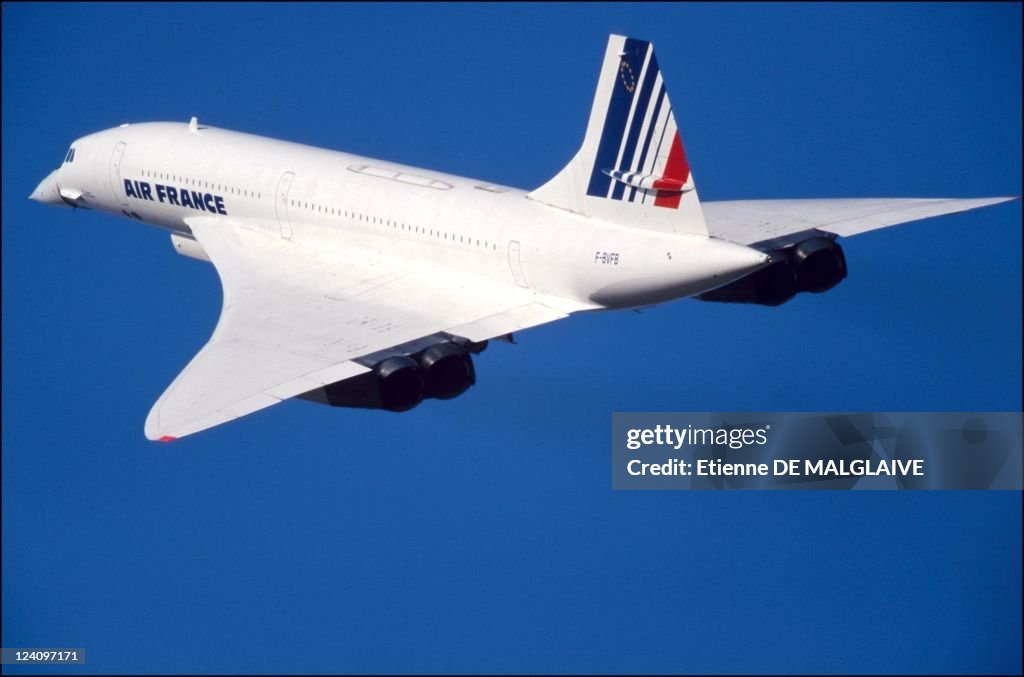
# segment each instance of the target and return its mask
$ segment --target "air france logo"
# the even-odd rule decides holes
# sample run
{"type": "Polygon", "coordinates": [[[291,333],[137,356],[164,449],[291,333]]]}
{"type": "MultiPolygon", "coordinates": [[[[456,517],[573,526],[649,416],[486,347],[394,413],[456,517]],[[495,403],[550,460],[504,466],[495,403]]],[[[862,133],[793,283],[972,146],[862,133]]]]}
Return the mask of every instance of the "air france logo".
{"type": "Polygon", "coordinates": [[[148,182],[125,179],[124,184],[125,193],[127,197],[136,199],[154,201],[227,216],[223,196],[206,193],[160,184],[155,184],[151,187],[148,182]]]}

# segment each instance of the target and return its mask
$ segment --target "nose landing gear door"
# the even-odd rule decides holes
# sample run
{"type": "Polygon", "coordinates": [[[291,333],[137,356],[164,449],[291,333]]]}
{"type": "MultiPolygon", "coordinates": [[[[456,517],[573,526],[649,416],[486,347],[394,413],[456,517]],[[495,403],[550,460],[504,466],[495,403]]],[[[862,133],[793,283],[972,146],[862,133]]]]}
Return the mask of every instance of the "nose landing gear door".
{"type": "Polygon", "coordinates": [[[122,141],[115,145],[111,158],[109,172],[109,178],[111,186],[113,198],[123,207],[128,207],[128,199],[124,187],[121,171],[121,166],[126,147],[126,143],[122,141]]]}
{"type": "Polygon", "coordinates": [[[289,171],[284,173],[280,178],[276,194],[276,213],[279,225],[281,238],[286,239],[292,239],[292,229],[288,214],[288,198],[291,185],[295,175],[294,173],[289,171]]]}
{"type": "Polygon", "coordinates": [[[509,244],[508,255],[508,261],[514,279],[517,285],[524,288],[530,288],[523,272],[520,256],[520,243],[517,241],[511,241],[509,244]]]}

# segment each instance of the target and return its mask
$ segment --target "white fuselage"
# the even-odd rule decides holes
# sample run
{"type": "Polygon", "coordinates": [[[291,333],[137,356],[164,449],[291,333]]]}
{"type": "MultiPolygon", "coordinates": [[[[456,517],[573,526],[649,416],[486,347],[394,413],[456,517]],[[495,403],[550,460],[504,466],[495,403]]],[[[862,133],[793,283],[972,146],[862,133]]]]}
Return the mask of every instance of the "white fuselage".
{"type": "Polygon", "coordinates": [[[499,284],[528,288],[541,294],[565,298],[597,308],[645,305],[692,295],[726,284],[762,266],[767,257],[751,249],[709,237],[659,232],[604,222],[538,203],[521,190],[324,149],[215,128],[194,127],[180,123],[142,123],[105,130],[74,141],[73,161],[67,161],[38,187],[33,198],[80,205],[153,224],[187,236],[185,217],[219,215],[290,243],[371,255],[387,254],[419,266],[452,269],[499,284]]]}

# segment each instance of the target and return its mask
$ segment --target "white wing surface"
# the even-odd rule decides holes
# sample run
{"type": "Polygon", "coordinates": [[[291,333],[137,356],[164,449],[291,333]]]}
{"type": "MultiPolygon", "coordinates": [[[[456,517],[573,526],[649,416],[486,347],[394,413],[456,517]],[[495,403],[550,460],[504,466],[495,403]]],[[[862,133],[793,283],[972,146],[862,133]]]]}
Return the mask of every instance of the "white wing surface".
{"type": "Polygon", "coordinates": [[[714,201],[701,203],[710,235],[746,245],[751,245],[814,229],[841,236],[849,236],[903,223],[971,210],[1018,198],[1010,197],[951,199],[875,198],[771,200],[714,201]]]}
{"type": "Polygon", "coordinates": [[[224,292],[222,314],[210,340],[159,398],[146,420],[145,433],[149,439],[169,441],[223,423],[286,399],[370,370],[352,360],[442,331],[478,341],[558,319],[581,307],[568,307],[561,301],[511,286],[490,285],[452,273],[418,270],[384,256],[350,258],[277,238],[233,218],[195,217],[186,221],[218,272],[224,292]]]}

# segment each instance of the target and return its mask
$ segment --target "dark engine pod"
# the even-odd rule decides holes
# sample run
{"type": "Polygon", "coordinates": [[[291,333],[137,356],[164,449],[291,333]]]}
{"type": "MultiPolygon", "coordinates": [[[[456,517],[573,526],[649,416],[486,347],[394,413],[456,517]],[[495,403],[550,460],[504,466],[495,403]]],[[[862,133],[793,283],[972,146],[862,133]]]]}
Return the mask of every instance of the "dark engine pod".
{"type": "Polygon", "coordinates": [[[841,247],[828,237],[813,237],[787,248],[768,252],[774,261],[767,266],[730,284],[698,296],[701,300],[732,303],[747,303],[774,306],[784,303],[800,292],[820,293],[832,288],[847,276],[845,256],[841,247]]]}
{"type": "Polygon", "coordinates": [[[418,363],[409,357],[397,356],[388,358],[380,362],[370,371],[351,378],[328,385],[300,396],[305,399],[338,407],[347,407],[383,409],[399,412],[413,408],[424,398],[423,379],[418,363]]]}
{"type": "Polygon", "coordinates": [[[394,411],[405,411],[417,405],[424,398],[424,379],[415,360],[402,356],[396,356],[384,360],[376,365],[374,370],[378,378],[379,394],[382,407],[394,411]]]}
{"type": "Polygon", "coordinates": [[[424,396],[440,399],[451,399],[465,392],[475,381],[475,372],[471,356],[463,347],[450,342],[435,344],[423,352],[420,358],[420,369],[423,376],[424,396]]]}
{"type": "Polygon", "coordinates": [[[792,248],[790,257],[795,269],[799,291],[806,291],[814,293],[821,293],[834,287],[848,275],[843,249],[831,239],[823,236],[802,241],[792,248]]]}
{"type": "Polygon", "coordinates": [[[765,267],[728,285],[700,295],[700,300],[730,303],[747,303],[771,306],[777,306],[789,300],[799,291],[796,270],[788,258],[781,258],[765,267]]]}

